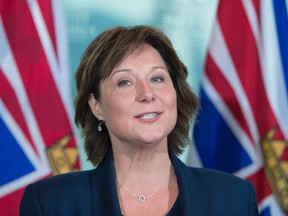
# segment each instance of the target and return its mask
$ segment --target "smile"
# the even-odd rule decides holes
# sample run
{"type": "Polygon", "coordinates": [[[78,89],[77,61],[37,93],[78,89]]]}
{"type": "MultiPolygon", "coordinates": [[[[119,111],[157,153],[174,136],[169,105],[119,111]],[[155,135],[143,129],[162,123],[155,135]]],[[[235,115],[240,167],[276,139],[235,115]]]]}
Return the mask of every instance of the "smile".
{"type": "Polygon", "coordinates": [[[152,119],[156,117],[158,114],[156,113],[151,113],[147,114],[144,115],[138,117],[145,120],[147,120],[152,119]]]}

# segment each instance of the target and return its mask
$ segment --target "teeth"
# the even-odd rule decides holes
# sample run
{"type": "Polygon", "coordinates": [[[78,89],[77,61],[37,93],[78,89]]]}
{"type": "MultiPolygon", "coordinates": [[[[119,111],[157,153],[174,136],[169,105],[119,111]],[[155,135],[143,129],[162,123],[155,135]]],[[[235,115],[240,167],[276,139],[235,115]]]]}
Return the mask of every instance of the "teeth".
{"type": "Polygon", "coordinates": [[[139,117],[146,120],[151,119],[157,116],[157,114],[155,113],[149,113],[151,114],[146,114],[142,116],[139,117]]]}

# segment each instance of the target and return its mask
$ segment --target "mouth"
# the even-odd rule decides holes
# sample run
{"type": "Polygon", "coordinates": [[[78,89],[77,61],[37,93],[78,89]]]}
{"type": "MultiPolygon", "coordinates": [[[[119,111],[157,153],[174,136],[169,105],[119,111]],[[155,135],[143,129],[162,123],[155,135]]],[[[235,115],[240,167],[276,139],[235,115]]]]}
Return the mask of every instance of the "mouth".
{"type": "Polygon", "coordinates": [[[150,113],[147,113],[136,116],[136,118],[145,120],[149,120],[154,119],[158,116],[160,115],[160,113],[154,112],[150,113]]]}

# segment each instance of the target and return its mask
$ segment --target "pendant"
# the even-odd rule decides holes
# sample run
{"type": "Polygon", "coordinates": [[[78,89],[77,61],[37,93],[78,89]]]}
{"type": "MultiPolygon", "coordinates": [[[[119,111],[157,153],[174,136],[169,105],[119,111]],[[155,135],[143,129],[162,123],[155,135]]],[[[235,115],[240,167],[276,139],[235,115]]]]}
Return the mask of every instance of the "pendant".
{"type": "Polygon", "coordinates": [[[142,203],[144,203],[146,201],[146,197],[143,195],[139,195],[138,197],[138,201],[142,203]]]}

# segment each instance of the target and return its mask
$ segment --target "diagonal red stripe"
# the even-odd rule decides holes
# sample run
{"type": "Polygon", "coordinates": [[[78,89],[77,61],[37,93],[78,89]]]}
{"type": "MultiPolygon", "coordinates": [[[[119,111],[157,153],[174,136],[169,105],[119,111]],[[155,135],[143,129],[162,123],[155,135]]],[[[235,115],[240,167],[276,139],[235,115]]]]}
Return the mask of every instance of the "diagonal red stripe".
{"type": "Polygon", "coordinates": [[[1,85],[0,92],[0,97],[3,101],[5,105],[22,131],[25,135],[27,139],[32,145],[34,149],[35,150],[36,150],[31,137],[25,120],[18,101],[14,92],[10,84],[7,80],[2,71],[0,69],[0,87],[1,85]]]}
{"type": "Polygon", "coordinates": [[[236,94],[230,84],[223,75],[216,63],[212,59],[210,54],[208,53],[206,61],[205,70],[205,72],[209,78],[215,88],[220,95],[222,99],[225,103],[242,128],[246,131],[249,138],[253,141],[252,136],[246,122],[241,109],[239,103],[236,98],[236,94]]]}
{"type": "Polygon", "coordinates": [[[218,19],[220,23],[226,43],[242,84],[244,88],[252,109],[261,137],[265,135],[271,128],[277,125],[277,121],[271,108],[264,87],[262,78],[257,46],[253,34],[252,30],[241,1],[236,1],[222,0],[220,3],[220,9],[218,15],[218,19]],[[232,10],[229,8],[235,8],[232,10]]]}
{"type": "Polygon", "coordinates": [[[39,6],[43,16],[44,20],[45,23],[49,33],[53,46],[55,54],[58,55],[56,47],[57,47],[56,36],[55,32],[55,28],[53,16],[52,5],[52,1],[38,1],[39,6]]]}
{"type": "MultiPolygon", "coordinates": [[[[28,96],[45,142],[47,147],[57,140],[72,132],[68,117],[57,89],[46,58],[29,10],[26,1],[20,0],[12,6],[7,8],[1,12],[3,18],[5,30],[6,30],[12,51],[15,57],[28,96]]],[[[72,144],[75,146],[75,139],[74,136],[72,144]]]]}

